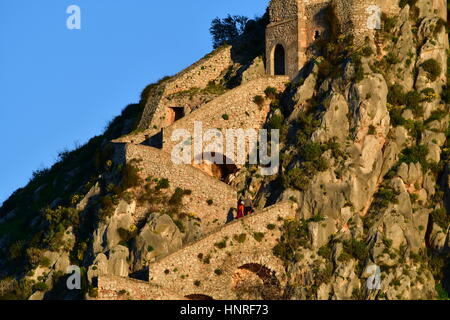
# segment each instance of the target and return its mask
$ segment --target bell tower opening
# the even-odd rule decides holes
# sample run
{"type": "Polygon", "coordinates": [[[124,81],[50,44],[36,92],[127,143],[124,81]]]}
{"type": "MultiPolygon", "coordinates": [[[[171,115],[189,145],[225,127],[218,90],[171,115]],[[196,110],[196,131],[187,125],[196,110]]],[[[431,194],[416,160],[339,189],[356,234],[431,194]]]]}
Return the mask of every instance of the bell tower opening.
{"type": "Polygon", "coordinates": [[[275,47],[274,56],[274,75],[286,75],[286,66],[285,55],[285,51],[284,47],[280,44],[279,44],[275,47]]]}

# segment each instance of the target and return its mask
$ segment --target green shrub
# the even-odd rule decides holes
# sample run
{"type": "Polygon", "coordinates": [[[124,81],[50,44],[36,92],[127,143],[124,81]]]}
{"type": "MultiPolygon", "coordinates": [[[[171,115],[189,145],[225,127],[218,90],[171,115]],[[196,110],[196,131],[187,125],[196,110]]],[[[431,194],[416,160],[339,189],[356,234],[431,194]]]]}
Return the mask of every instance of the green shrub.
{"type": "Polygon", "coordinates": [[[138,174],[139,170],[138,168],[131,163],[126,163],[122,170],[122,181],[121,185],[122,191],[126,190],[133,187],[138,186],[142,181],[138,174]]]}
{"type": "Polygon", "coordinates": [[[441,75],[442,69],[440,64],[434,59],[429,59],[425,61],[421,66],[427,74],[429,80],[434,81],[441,75]]]}
{"type": "Polygon", "coordinates": [[[185,227],[182,221],[180,220],[174,220],[175,225],[177,226],[181,233],[185,233],[185,227]]]}
{"type": "Polygon", "coordinates": [[[224,272],[220,269],[215,269],[214,273],[218,276],[222,275],[223,273],[224,272]]]}
{"type": "Polygon", "coordinates": [[[307,187],[309,183],[309,179],[304,173],[302,169],[298,168],[293,168],[283,175],[283,183],[285,187],[293,187],[299,190],[303,190],[307,187]]]}
{"type": "Polygon", "coordinates": [[[162,178],[164,179],[160,179],[157,184],[155,188],[157,190],[168,189],[169,187],[169,180],[166,178],[162,178]]]}
{"type": "Polygon", "coordinates": [[[180,188],[176,188],[175,192],[174,193],[169,200],[168,203],[173,206],[180,206],[182,203],[183,196],[186,195],[186,191],[180,188]]]}
{"type": "Polygon", "coordinates": [[[281,130],[284,122],[284,116],[281,114],[275,114],[270,118],[269,123],[269,127],[272,129],[276,129],[281,130]]]}
{"type": "Polygon", "coordinates": [[[432,219],[434,223],[435,223],[439,226],[444,230],[446,230],[448,227],[450,223],[450,217],[447,213],[445,209],[437,209],[433,211],[432,210],[431,215],[432,219]]]}
{"type": "Polygon", "coordinates": [[[254,237],[256,241],[260,242],[262,241],[264,237],[264,233],[259,232],[255,232],[254,234],[253,232],[253,237],[254,237]]]}
{"type": "Polygon", "coordinates": [[[207,203],[209,206],[213,205],[213,201],[214,200],[210,199],[208,201],[207,199],[207,203]]]}
{"type": "Polygon", "coordinates": [[[368,46],[364,47],[363,46],[362,52],[363,56],[368,57],[372,55],[374,53],[372,48],[368,46]]]}
{"type": "Polygon", "coordinates": [[[50,267],[51,263],[50,259],[47,257],[41,257],[40,261],[40,265],[43,267],[48,267],[46,268],[50,267]]]}
{"type": "Polygon", "coordinates": [[[246,240],[246,234],[244,233],[238,235],[234,235],[233,239],[239,243],[244,243],[246,240]]]}
{"type": "Polygon", "coordinates": [[[423,169],[426,170],[428,167],[428,163],[426,159],[429,152],[429,150],[427,146],[423,145],[417,145],[404,149],[402,152],[400,156],[400,162],[404,162],[408,164],[411,163],[419,163],[421,164],[423,169]]]}
{"type": "Polygon", "coordinates": [[[194,285],[198,287],[201,285],[201,281],[197,280],[195,282],[194,280],[194,285]]]}
{"type": "Polygon", "coordinates": [[[265,99],[260,95],[258,95],[254,97],[253,102],[259,106],[260,107],[262,107],[264,103],[265,99]]]}
{"type": "Polygon", "coordinates": [[[222,249],[226,248],[227,244],[227,239],[223,239],[223,240],[219,242],[214,244],[217,248],[222,249]]]}
{"type": "Polygon", "coordinates": [[[33,285],[33,290],[36,291],[47,291],[49,289],[48,285],[43,282],[40,282],[33,285]]]}
{"type": "Polygon", "coordinates": [[[223,114],[222,117],[225,121],[228,121],[229,119],[229,115],[227,114],[223,114]]]}
{"type": "MultiPolygon", "coordinates": [[[[397,22],[395,18],[393,18],[387,17],[383,12],[382,17],[382,19],[384,23],[384,28],[383,28],[385,32],[390,33],[390,32],[395,26],[396,22],[397,22]]],[[[403,1],[405,0],[401,0],[403,1]]]]}
{"type": "Polygon", "coordinates": [[[276,99],[278,94],[278,92],[276,88],[272,87],[267,87],[264,92],[267,98],[271,99],[272,100],[276,99]]]}
{"type": "Polygon", "coordinates": [[[267,227],[268,230],[274,230],[276,226],[273,224],[268,224],[267,227]]]}
{"type": "Polygon", "coordinates": [[[302,155],[305,161],[317,161],[321,156],[323,152],[320,143],[314,142],[310,142],[302,147],[302,155]]]}
{"type": "Polygon", "coordinates": [[[351,240],[347,240],[343,242],[343,247],[345,252],[359,261],[362,262],[367,258],[368,254],[368,248],[366,243],[352,238],[351,240]]]}
{"type": "Polygon", "coordinates": [[[430,102],[434,101],[437,97],[437,95],[434,89],[430,88],[427,88],[423,90],[422,89],[421,93],[423,97],[423,101],[430,102]]]}

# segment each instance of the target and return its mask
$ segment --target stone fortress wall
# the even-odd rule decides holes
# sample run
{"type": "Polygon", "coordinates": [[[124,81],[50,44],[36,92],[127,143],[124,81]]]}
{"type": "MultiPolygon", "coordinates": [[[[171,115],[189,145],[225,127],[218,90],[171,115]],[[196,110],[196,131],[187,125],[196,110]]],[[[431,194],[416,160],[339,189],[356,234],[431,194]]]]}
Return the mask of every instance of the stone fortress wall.
{"type": "Polygon", "coordinates": [[[280,228],[286,219],[295,218],[297,206],[294,202],[288,201],[279,203],[262,211],[225,225],[215,233],[205,236],[204,238],[150,264],[149,268],[150,278],[150,283],[107,275],[103,275],[98,278],[99,299],[112,300],[117,300],[129,298],[137,300],[162,299],[171,300],[178,300],[188,297],[197,296],[228,300],[237,299],[236,290],[240,283],[249,273],[255,275],[263,284],[272,279],[271,284],[278,284],[278,288],[282,288],[286,280],[283,263],[272,254],[272,249],[276,245],[281,234],[280,228]],[[226,239],[226,247],[220,249],[217,244],[226,239]],[[258,233],[262,235],[258,242],[254,236],[258,233]],[[242,237],[238,241],[237,236],[242,237]]]}
{"type": "Polygon", "coordinates": [[[298,58],[299,44],[298,38],[299,28],[298,22],[299,16],[299,5],[298,0],[289,0],[281,1],[279,0],[270,2],[269,10],[270,22],[266,30],[266,67],[268,75],[275,75],[275,64],[274,59],[276,46],[280,44],[282,45],[285,51],[285,64],[287,67],[286,74],[292,77],[298,70],[299,66],[299,56],[298,58]]]}
{"type": "Polygon", "coordinates": [[[146,131],[141,135],[152,136],[158,132],[167,125],[170,110],[167,110],[172,107],[185,107],[187,113],[195,105],[189,105],[189,100],[182,97],[176,98],[177,94],[193,89],[203,89],[212,81],[216,79],[230,67],[233,63],[230,46],[225,46],[219,48],[196,63],[173,77],[163,82],[156,90],[153,96],[147,101],[138,129],[146,131]]]}
{"type": "Polygon", "coordinates": [[[110,275],[103,275],[98,278],[98,298],[94,300],[98,300],[151,300],[184,300],[187,299],[175,293],[170,292],[158,285],[150,284],[146,281],[141,281],[129,278],[110,275]]]}
{"type": "Polygon", "coordinates": [[[267,74],[274,75],[276,62],[275,49],[278,45],[282,45],[285,51],[285,74],[293,79],[308,60],[309,52],[312,43],[317,39],[328,34],[330,27],[326,17],[326,9],[331,5],[335,7],[335,12],[345,34],[355,35],[355,44],[361,45],[366,37],[373,35],[373,31],[368,28],[368,20],[374,12],[368,9],[374,5],[380,7],[381,11],[392,17],[399,13],[398,0],[272,0],[269,7],[270,21],[266,31],[266,56],[267,74]]]}
{"type": "Polygon", "coordinates": [[[157,178],[168,178],[170,186],[169,188],[173,193],[177,187],[192,191],[192,195],[186,195],[183,199],[183,205],[185,212],[201,219],[204,233],[208,233],[218,228],[226,223],[229,211],[237,206],[237,192],[230,186],[204,173],[200,170],[190,165],[177,165],[173,163],[170,154],[155,148],[141,145],[129,144],[115,144],[118,150],[116,154],[116,161],[123,162],[123,159],[128,163],[135,159],[143,159],[138,165],[142,170],[139,173],[144,180],[148,177],[157,178]],[[212,200],[212,204],[208,204],[208,200],[212,200]]]}
{"type": "MultiPolygon", "coordinates": [[[[219,129],[225,134],[225,129],[253,129],[257,130],[261,129],[266,119],[270,108],[268,98],[262,108],[253,101],[255,96],[259,95],[264,96],[264,92],[267,87],[273,87],[280,91],[284,91],[285,85],[290,79],[282,75],[281,77],[263,77],[249,82],[222,95],[206,105],[183,118],[163,130],[163,150],[168,153],[171,153],[174,147],[180,141],[172,141],[172,136],[175,130],[180,129],[184,129],[194,135],[194,122],[198,121],[202,122],[203,131],[210,129],[219,129]]],[[[191,143],[192,153],[193,157],[198,157],[194,153],[194,145],[191,143]]]]}

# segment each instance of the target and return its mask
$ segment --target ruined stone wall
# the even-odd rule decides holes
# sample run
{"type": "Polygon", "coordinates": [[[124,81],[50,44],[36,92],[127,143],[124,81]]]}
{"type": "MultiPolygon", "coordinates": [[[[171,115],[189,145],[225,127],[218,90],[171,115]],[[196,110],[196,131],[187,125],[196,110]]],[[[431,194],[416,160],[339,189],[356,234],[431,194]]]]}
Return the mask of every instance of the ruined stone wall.
{"type": "Polygon", "coordinates": [[[145,281],[141,281],[129,278],[109,275],[105,275],[98,277],[98,297],[92,300],[184,300],[185,298],[175,293],[170,292],[158,285],[152,284],[145,281]]]}
{"type": "Polygon", "coordinates": [[[170,155],[158,149],[142,145],[126,144],[116,144],[117,148],[116,159],[121,158],[128,162],[134,159],[142,159],[138,166],[143,169],[139,173],[144,180],[148,177],[159,178],[168,178],[172,193],[178,187],[183,189],[192,191],[192,195],[186,195],[183,199],[183,207],[186,212],[200,218],[204,233],[207,233],[225,224],[230,209],[236,207],[237,203],[237,194],[235,190],[228,185],[216,179],[205,174],[201,171],[189,165],[177,165],[173,163],[170,155]],[[212,205],[208,204],[208,200],[212,200],[212,205]]]}
{"type": "MultiPolygon", "coordinates": [[[[225,129],[252,129],[259,130],[266,120],[270,108],[268,99],[262,108],[253,102],[254,97],[258,95],[264,96],[264,90],[269,86],[274,87],[281,91],[285,89],[285,84],[289,81],[289,77],[264,77],[251,81],[232,90],[219,97],[185,117],[179,120],[163,131],[163,150],[170,154],[179,141],[171,141],[174,130],[183,129],[194,135],[194,122],[198,121],[202,122],[203,131],[210,129],[219,129],[225,134],[225,129]]],[[[194,150],[194,144],[191,143],[185,147],[192,147],[192,157],[195,157],[194,150]]]]}
{"type": "Polygon", "coordinates": [[[197,88],[201,89],[206,87],[209,82],[216,79],[230,67],[233,63],[230,46],[225,46],[216,50],[188,68],[161,84],[157,91],[147,102],[138,128],[142,130],[148,129],[145,134],[151,136],[158,132],[162,128],[166,126],[167,108],[172,107],[184,106],[187,100],[183,99],[177,101],[175,94],[197,88]]]}
{"type": "Polygon", "coordinates": [[[344,34],[350,34],[355,36],[355,45],[362,45],[367,36],[372,37],[375,31],[367,26],[371,15],[375,12],[369,8],[372,6],[378,6],[382,12],[389,16],[396,16],[400,10],[397,0],[333,0],[333,4],[335,8],[335,12],[339,20],[344,34]]]}
{"type": "Polygon", "coordinates": [[[234,288],[237,273],[240,267],[250,264],[262,266],[270,270],[282,286],[285,282],[285,275],[282,262],[272,254],[272,249],[277,243],[281,233],[280,227],[283,223],[283,219],[294,218],[297,206],[292,201],[280,203],[268,208],[261,212],[233,222],[227,225],[220,230],[185,248],[154,263],[150,264],[150,283],[160,285],[169,290],[184,296],[197,294],[210,296],[215,299],[223,299],[228,300],[237,298],[234,288]],[[226,247],[220,249],[216,244],[226,240],[226,247]],[[255,233],[261,233],[263,237],[260,242],[256,240],[255,233]],[[236,237],[245,233],[245,240],[238,241],[236,237]]]}

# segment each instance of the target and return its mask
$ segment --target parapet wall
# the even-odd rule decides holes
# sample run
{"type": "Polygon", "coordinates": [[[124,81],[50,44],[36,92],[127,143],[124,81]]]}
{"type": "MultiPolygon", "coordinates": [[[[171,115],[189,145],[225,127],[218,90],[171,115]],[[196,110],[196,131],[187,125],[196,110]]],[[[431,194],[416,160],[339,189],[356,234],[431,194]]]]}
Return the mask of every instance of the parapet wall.
{"type": "Polygon", "coordinates": [[[295,217],[297,207],[295,203],[289,201],[280,203],[247,217],[228,224],[217,232],[208,236],[197,242],[149,265],[150,275],[150,282],[157,285],[162,285],[166,288],[183,296],[196,295],[205,295],[217,299],[231,300],[237,298],[234,286],[236,272],[241,268],[250,265],[267,268],[282,286],[286,279],[282,261],[273,255],[272,250],[281,235],[280,228],[286,219],[295,217]],[[226,241],[225,247],[217,244],[226,241]],[[263,237],[256,240],[258,234],[263,237]],[[237,240],[240,235],[242,240],[237,240]]]}
{"type": "Polygon", "coordinates": [[[355,45],[361,45],[367,36],[372,37],[374,33],[374,29],[369,28],[370,17],[377,13],[369,8],[377,5],[381,10],[381,12],[389,16],[396,16],[400,10],[398,4],[398,0],[333,0],[333,4],[335,7],[335,12],[340,22],[343,33],[355,36],[355,45]]]}
{"type": "MultiPolygon", "coordinates": [[[[261,108],[253,101],[254,97],[258,95],[265,96],[264,92],[267,87],[275,87],[280,91],[284,91],[285,85],[290,79],[287,77],[265,77],[256,79],[230,91],[219,97],[171,125],[163,130],[163,150],[170,154],[175,146],[181,141],[172,141],[173,132],[180,129],[187,130],[193,137],[194,133],[194,124],[197,120],[202,123],[203,132],[209,129],[217,129],[221,131],[225,134],[225,129],[250,129],[259,130],[265,122],[270,108],[268,100],[261,108]]],[[[185,147],[187,148],[192,147],[192,156],[197,157],[194,153],[194,144],[185,147]]]]}
{"type": "Polygon", "coordinates": [[[200,218],[204,234],[223,226],[227,220],[230,209],[236,207],[237,203],[237,194],[235,190],[228,185],[216,179],[205,174],[200,170],[188,165],[177,165],[173,163],[170,155],[158,149],[142,145],[126,144],[116,144],[117,148],[116,157],[117,161],[126,161],[128,164],[132,159],[143,160],[137,165],[142,169],[139,173],[144,180],[148,177],[159,178],[168,178],[170,186],[169,189],[173,192],[178,187],[183,189],[192,191],[191,195],[186,195],[183,199],[184,210],[188,213],[200,218]],[[211,204],[207,204],[209,200],[213,200],[211,204]]]}
{"type": "Polygon", "coordinates": [[[231,57],[231,46],[226,46],[216,49],[216,50],[188,68],[161,84],[154,96],[147,101],[138,129],[143,130],[147,130],[146,134],[151,136],[158,132],[162,128],[166,126],[167,108],[180,106],[171,98],[174,94],[196,88],[202,89],[206,87],[210,81],[217,79],[223,73],[234,63],[231,57]]]}

